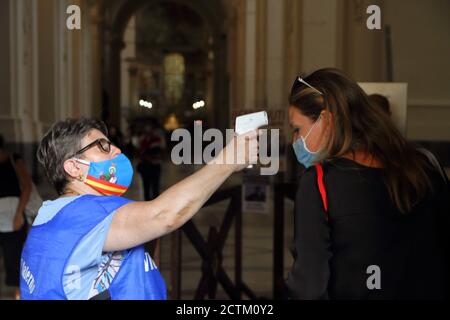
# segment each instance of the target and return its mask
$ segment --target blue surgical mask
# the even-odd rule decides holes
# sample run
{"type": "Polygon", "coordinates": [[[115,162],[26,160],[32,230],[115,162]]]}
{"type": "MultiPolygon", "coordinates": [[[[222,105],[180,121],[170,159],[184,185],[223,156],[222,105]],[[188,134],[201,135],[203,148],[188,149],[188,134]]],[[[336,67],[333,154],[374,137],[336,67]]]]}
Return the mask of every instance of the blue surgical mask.
{"type": "Polygon", "coordinates": [[[311,167],[315,162],[317,162],[319,152],[313,152],[309,150],[306,144],[306,140],[309,136],[312,131],[317,124],[319,120],[320,119],[318,119],[311,128],[305,137],[300,136],[302,137],[296,141],[292,145],[298,162],[302,164],[307,168],[311,167]]]}
{"type": "Polygon", "coordinates": [[[97,162],[90,162],[79,159],[74,159],[77,161],[84,164],[89,165],[89,170],[84,182],[86,184],[93,188],[104,195],[115,195],[120,196],[125,193],[131,184],[133,176],[133,167],[129,159],[124,154],[120,154],[113,159],[97,162]]]}

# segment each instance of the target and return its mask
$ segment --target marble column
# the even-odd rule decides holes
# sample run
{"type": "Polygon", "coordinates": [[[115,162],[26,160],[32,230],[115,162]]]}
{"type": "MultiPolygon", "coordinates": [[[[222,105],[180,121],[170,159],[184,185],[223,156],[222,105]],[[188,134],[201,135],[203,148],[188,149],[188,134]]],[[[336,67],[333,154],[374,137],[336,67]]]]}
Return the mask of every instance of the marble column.
{"type": "Polygon", "coordinates": [[[35,141],[36,137],[36,128],[35,123],[38,117],[38,53],[37,14],[36,2],[31,0],[18,0],[16,1],[10,1],[11,44],[11,88],[12,92],[11,101],[11,115],[15,125],[14,140],[29,143],[35,141]]]}
{"type": "Polygon", "coordinates": [[[284,30],[285,22],[284,18],[285,0],[267,0],[267,10],[268,14],[267,25],[267,36],[266,77],[267,107],[272,108],[278,108],[285,104],[286,96],[283,82],[284,78],[283,74],[284,68],[284,52],[285,48],[284,37],[284,30]]]}
{"type": "Polygon", "coordinates": [[[120,100],[121,78],[121,50],[125,47],[124,43],[119,34],[109,31],[106,35],[106,43],[109,53],[109,59],[106,65],[107,70],[105,70],[106,78],[105,78],[107,98],[107,103],[102,107],[106,108],[105,119],[109,124],[120,125],[120,100]]]}
{"type": "Polygon", "coordinates": [[[127,126],[126,118],[132,109],[137,106],[138,102],[136,91],[136,75],[133,69],[130,65],[130,61],[134,61],[136,58],[136,35],[135,16],[133,16],[128,23],[124,33],[124,48],[121,52],[121,106],[120,104],[121,112],[120,123],[122,132],[126,132],[127,126]]]}
{"type": "Polygon", "coordinates": [[[4,134],[10,147],[11,151],[15,151],[20,153],[24,159],[30,171],[35,171],[33,165],[34,161],[35,145],[38,138],[39,124],[38,63],[37,2],[32,0],[11,0],[6,4],[4,1],[3,5],[8,6],[6,14],[9,14],[9,24],[6,29],[9,30],[9,37],[5,40],[4,52],[9,53],[9,71],[7,74],[9,78],[9,85],[1,89],[10,92],[6,94],[8,105],[3,105],[4,113],[2,120],[2,134],[4,134]]]}

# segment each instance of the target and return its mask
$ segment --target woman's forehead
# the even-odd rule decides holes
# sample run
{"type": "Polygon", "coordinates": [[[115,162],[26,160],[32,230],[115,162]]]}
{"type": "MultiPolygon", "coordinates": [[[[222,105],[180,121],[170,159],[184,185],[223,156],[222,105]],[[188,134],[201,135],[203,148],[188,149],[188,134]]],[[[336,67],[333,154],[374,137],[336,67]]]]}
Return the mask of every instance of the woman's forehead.
{"type": "Polygon", "coordinates": [[[304,116],[296,107],[290,106],[289,109],[289,114],[290,122],[309,122],[309,121],[308,117],[304,116]]]}

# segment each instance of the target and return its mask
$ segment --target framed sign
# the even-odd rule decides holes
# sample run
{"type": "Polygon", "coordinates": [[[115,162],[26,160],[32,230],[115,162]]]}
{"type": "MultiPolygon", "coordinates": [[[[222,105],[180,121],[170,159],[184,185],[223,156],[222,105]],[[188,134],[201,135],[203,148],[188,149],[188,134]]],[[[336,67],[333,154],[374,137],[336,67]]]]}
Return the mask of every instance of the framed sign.
{"type": "Polygon", "coordinates": [[[246,213],[255,213],[268,214],[270,210],[270,187],[269,182],[266,178],[262,177],[252,176],[244,176],[244,181],[242,191],[242,211],[246,213]]]}

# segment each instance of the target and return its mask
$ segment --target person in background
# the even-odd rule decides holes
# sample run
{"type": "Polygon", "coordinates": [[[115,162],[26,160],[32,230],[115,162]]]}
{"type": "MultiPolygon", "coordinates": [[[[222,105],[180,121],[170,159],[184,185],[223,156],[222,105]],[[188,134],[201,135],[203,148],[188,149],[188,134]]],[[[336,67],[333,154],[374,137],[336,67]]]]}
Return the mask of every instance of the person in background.
{"type": "Polygon", "coordinates": [[[139,157],[140,161],[138,165],[138,170],[142,177],[144,192],[144,199],[147,201],[156,198],[160,193],[160,182],[161,172],[162,156],[164,145],[164,139],[156,130],[153,124],[147,124],[144,132],[140,139],[139,157]]]}
{"type": "MultiPolygon", "coordinates": [[[[141,137],[140,144],[140,161],[138,165],[141,170],[142,168],[141,175],[143,182],[145,199],[150,200],[158,196],[160,192],[162,164],[167,146],[166,141],[166,135],[165,131],[161,126],[156,118],[150,118],[150,124],[145,127],[144,133],[141,137]]],[[[161,243],[160,238],[149,243],[145,246],[148,251],[152,255],[157,266],[159,266],[161,261],[161,243]]]]}
{"type": "Polygon", "coordinates": [[[161,145],[163,156],[164,154],[164,153],[167,149],[167,133],[165,129],[163,128],[158,120],[159,119],[154,118],[152,121],[152,125],[154,129],[154,133],[160,137],[161,139],[161,145]]]}
{"type": "Polygon", "coordinates": [[[122,133],[119,128],[118,129],[115,125],[111,125],[108,130],[109,134],[110,141],[119,148],[122,149],[124,148],[124,141],[122,133]]]}
{"type": "Polygon", "coordinates": [[[378,94],[373,94],[369,96],[370,101],[374,103],[376,105],[381,108],[381,110],[387,114],[389,116],[393,115],[392,114],[389,101],[384,95],[378,94]]]}
{"type": "Polygon", "coordinates": [[[123,152],[132,162],[135,160],[136,148],[133,143],[134,130],[133,130],[131,126],[130,125],[127,129],[126,135],[125,135],[123,140],[124,142],[124,148],[123,152]]]}
{"type": "Polygon", "coordinates": [[[32,181],[22,158],[17,154],[11,154],[5,150],[5,139],[0,134],[0,247],[2,252],[6,274],[6,285],[15,288],[15,298],[19,299],[20,295],[19,288],[20,255],[26,238],[27,228],[27,222],[25,216],[25,209],[31,194],[32,186],[32,181]]]}
{"type": "MultiPolygon", "coordinates": [[[[425,148],[421,147],[417,147],[417,150],[426,156],[447,182],[447,184],[449,180],[441,161],[436,156],[436,155],[429,150],[425,148]]],[[[377,107],[380,108],[384,112],[390,117],[392,116],[391,108],[389,100],[383,95],[379,94],[373,94],[369,96],[370,101],[377,107]]]]}
{"type": "Polygon", "coordinates": [[[287,286],[290,297],[296,299],[442,299],[449,298],[450,282],[450,218],[449,187],[437,168],[428,159],[403,137],[386,112],[371,102],[357,83],[336,69],[321,69],[304,78],[297,77],[293,84],[289,100],[289,117],[293,131],[293,147],[297,160],[307,168],[300,180],[295,201],[294,236],[295,249],[293,266],[287,280],[287,286]]]}

